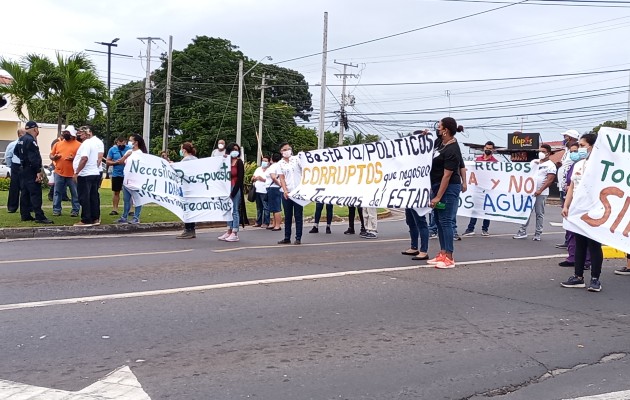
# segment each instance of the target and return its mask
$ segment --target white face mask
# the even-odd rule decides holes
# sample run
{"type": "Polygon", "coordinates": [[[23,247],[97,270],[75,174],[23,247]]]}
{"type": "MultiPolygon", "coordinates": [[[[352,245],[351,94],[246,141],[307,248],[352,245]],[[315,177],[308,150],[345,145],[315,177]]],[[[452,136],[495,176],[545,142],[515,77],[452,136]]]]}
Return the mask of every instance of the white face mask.
{"type": "Polygon", "coordinates": [[[284,158],[288,158],[292,156],[292,149],[289,149],[284,151],[283,150],[282,154],[284,158]]]}
{"type": "Polygon", "coordinates": [[[133,147],[134,143],[135,142],[130,141],[129,140],[127,144],[129,147],[133,147]]]}
{"type": "Polygon", "coordinates": [[[539,159],[541,159],[541,160],[547,157],[547,154],[543,152],[539,152],[538,155],[539,159]]]}
{"type": "Polygon", "coordinates": [[[224,144],[218,144],[218,148],[219,150],[223,150],[224,148],[224,144]]]}

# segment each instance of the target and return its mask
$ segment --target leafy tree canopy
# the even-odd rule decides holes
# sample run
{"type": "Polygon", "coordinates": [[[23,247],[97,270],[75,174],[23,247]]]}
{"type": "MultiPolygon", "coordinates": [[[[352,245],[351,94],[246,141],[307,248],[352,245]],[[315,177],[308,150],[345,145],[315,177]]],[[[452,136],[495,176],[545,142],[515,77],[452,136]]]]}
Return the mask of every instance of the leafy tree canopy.
{"type": "Polygon", "coordinates": [[[601,127],[610,127],[622,129],[628,129],[627,126],[627,121],[623,120],[618,120],[620,121],[607,121],[593,128],[593,132],[598,132],[601,127]]]}

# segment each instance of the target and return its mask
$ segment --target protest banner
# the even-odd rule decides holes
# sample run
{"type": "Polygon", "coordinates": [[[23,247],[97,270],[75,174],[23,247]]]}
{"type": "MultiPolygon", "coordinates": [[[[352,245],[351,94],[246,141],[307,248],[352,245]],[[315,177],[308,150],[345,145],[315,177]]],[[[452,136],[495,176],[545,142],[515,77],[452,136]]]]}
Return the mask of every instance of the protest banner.
{"type": "Polygon", "coordinates": [[[462,216],[522,224],[526,222],[530,215],[535,201],[533,194],[536,190],[536,173],[538,168],[537,164],[529,163],[489,162],[477,161],[465,161],[467,172],[467,191],[460,193],[458,215],[462,216]]]}
{"type": "Polygon", "coordinates": [[[156,203],[168,209],[185,222],[220,221],[228,220],[232,210],[232,203],[229,197],[230,189],[230,170],[225,159],[221,157],[213,157],[171,164],[159,157],[147,154],[135,154],[127,160],[125,167],[124,186],[131,192],[135,205],[143,205],[149,203],[156,203]]]}
{"type": "Polygon", "coordinates": [[[630,139],[630,131],[612,128],[604,127],[599,130],[597,139],[590,155],[586,161],[580,184],[574,194],[569,210],[568,218],[564,219],[563,226],[566,229],[628,253],[630,252],[630,216],[627,212],[630,207],[630,139]]]}
{"type": "Polygon", "coordinates": [[[301,183],[290,195],[292,199],[302,205],[314,202],[344,206],[392,208],[416,208],[422,216],[430,211],[430,172],[432,160],[434,135],[431,133],[426,135],[414,135],[402,138],[371,143],[318,150],[300,153],[300,162],[303,168],[301,183]]]}

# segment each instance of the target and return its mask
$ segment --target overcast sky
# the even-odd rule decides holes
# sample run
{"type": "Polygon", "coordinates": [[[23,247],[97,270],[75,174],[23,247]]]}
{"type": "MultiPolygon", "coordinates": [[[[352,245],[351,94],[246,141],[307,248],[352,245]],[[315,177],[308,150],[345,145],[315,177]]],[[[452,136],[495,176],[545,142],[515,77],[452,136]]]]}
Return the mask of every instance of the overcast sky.
{"type": "MultiPolygon", "coordinates": [[[[449,99],[451,115],[467,128],[463,141],[482,143],[489,139],[504,146],[508,132],[519,130],[541,133],[544,141],[559,140],[561,132],[572,127],[583,132],[608,119],[626,119],[629,73],[625,72],[539,79],[417,85],[363,86],[372,83],[417,83],[580,73],[630,68],[630,3],[615,8],[530,5],[526,3],[453,22],[328,54],[328,84],[337,86],[342,82],[333,75],[342,71],[334,60],[360,65],[347,71],[359,74],[361,78],[348,80],[348,90],[355,98],[355,106],[348,108],[351,124],[366,133],[376,133],[386,137],[430,126],[430,122],[449,115],[449,99]]],[[[112,59],[112,80],[115,86],[143,78],[146,47],[137,37],[153,36],[166,39],[173,34],[175,49],[183,49],[197,34],[228,39],[253,60],[269,55],[277,62],[319,52],[322,48],[323,12],[329,12],[328,49],[335,48],[414,29],[501,6],[497,4],[463,2],[396,0],[391,1],[359,0],[303,2],[284,0],[184,0],[174,1],[152,0],[86,2],[82,0],[28,1],[3,3],[3,34],[0,40],[0,55],[16,59],[30,51],[53,56],[55,49],[67,51],[107,50],[93,42],[121,38],[115,52],[135,56],[130,59],[116,58],[112,59]]],[[[310,85],[321,81],[321,55],[280,64],[303,73],[310,85]]],[[[333,129],[334,111],[338,110],[341,88],[331,85],[326,102],[326,129],[333,129]]],[[[314,111],[311,127],[316,127],[319,116],[319,87],[312,87],[314,111]]],[[[107,57],[91,53],[101,76],[106,79],[107,57]]],[[[152,48],[156,55],[167,50],[167,44],[160,42],[152,48]]]]}

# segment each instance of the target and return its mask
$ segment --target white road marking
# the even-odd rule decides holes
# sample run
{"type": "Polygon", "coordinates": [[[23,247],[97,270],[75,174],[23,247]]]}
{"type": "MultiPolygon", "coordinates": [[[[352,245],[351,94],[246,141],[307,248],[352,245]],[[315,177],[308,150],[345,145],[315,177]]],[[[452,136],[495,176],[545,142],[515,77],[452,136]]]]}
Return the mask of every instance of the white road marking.
{"type": "Polygon", "coordinates": [[[130,253],[120,254],[121,253],[103,255],[85,256],[66,257],[34,259],[28,259],[8,260],[0,261],[0,264],[30,263],[41,262],[60,261],[79,260],[100,259],[104,258],[127,257],[131,257],[151,255],[172,254],[187,252],[193,251],[193,249],[188,249],[184,250],[178,250],[155,252],[134,253],[130,253]]]}
{"type": "Polygon", "coordinates": [[[144,390],[133,373],[128,366],[124,366],[109,374],[102,379],[87,387],[77,392],[66,391],[30,385],[14,382],[4,380],[0,380],[0,399],[49,400],[150,400],[150,398],[144,390]]]}
{"type": "MultiPolygon", "coordinates": [[[[434,268],[434,265],[420,264],[408,266],[348,271],[286,277],[234,282],[197,286],[157,290],[82,297],[22,303],[0,305],[0,312],[3,311],[83,303],[122,299],[135,298],[186,293],[240,287],[312,280],[379,273],[386,273],[405,271],[426,268],[434,268]]],[[[457,266],[470,265],[475,265],[506,262],[538,260],[545,259],[566,257],[566,253],[550,255],[513,258],[508,258],[457,262],[457,266]]]]}
{"type": "Polygon", "coordinates": [[[630,390],[622,391],[606,393],[597,395],[580,397],[579,398],[565,399],[563,400],[626,400],[630,399],[630,390]]]}

